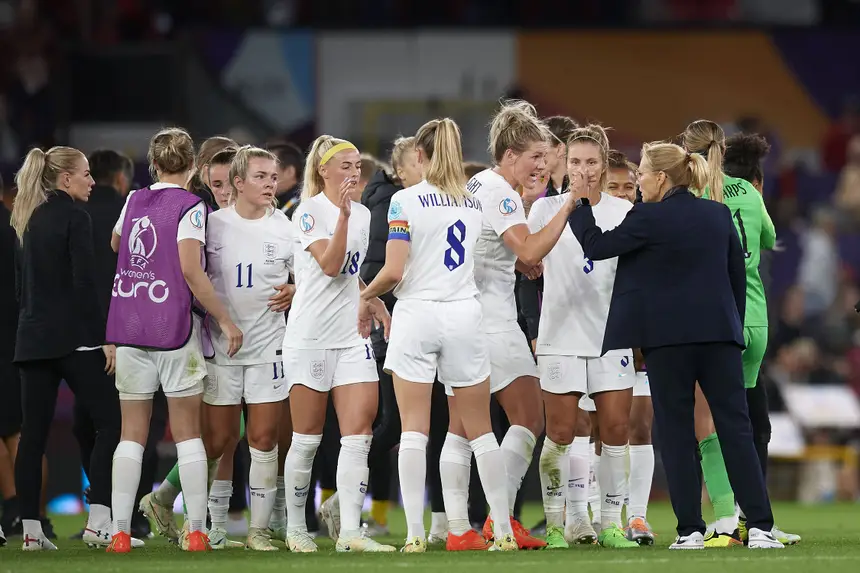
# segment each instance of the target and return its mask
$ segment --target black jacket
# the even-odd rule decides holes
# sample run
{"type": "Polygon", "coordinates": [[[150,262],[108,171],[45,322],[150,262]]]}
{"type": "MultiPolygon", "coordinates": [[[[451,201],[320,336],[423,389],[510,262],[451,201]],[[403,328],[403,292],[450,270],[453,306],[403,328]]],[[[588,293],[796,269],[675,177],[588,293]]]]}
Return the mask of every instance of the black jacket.
{"type": "Polygon", "coordinates": [[[278,204],[278,209],[285,213],[291,221],[294,213],[300,202],[300,187],[298,184],[281,193],[276,195],[276,199],[278,204]]]}
{"type": "Polygon", "coordinates": [[[104,318],[107,316],[111,300],[111,293],[116,272],[117,255],[110,246],[113,229],[118,219],[124,204],[125,200],[113,187],[97,185],[92,190],[88,202],[80,204],[88,213],[92,222],[93,248],[95,259],[95,279],[96,289],[104,318]]]}
{"type": "Polygon", "coordinates": [[[18,307],[16,297],[15,274],[15,253],[17,246],[17,238],[10,222],[10,213],[1,200],[0,202],[0,361],[7,362],[11,361],[14,353],[16,334],[17,336],[18,307]]]}
{"type": "Polygon", "coordinates": [[[14,362],[59,358],[70,354],[80,347],[96,347],[105,343],[105,319],[96,289],[92,226],[89,214],[66,193],[56,190],[48,193],[48,201],[36,209],[31,218],[16,257],[16,287],[20,308],[14,362]]]}
{"type": "MultiPolygon", "coordinates": [[[[380,169],[367,184],[361,198],[361,203],[370,210],[371,216],[368,251],[360,270],[360,277],[368,284],[372,281],[384,265],[388,235],[388,210],[392,196],[403,187],[391,180],[385,172],[380,169]]],[[[381,297],[391,312],[396,300],[391,292],[381,297]]]]}
{"type": "Polygon", "coordinates": [[[597,227],[590,207],[576,208],[569,218],[569,224],[587,257],[593,260],[604,260],[618,256],[618,263],[602,351],[630,348],[650,349],[664,346],[716,342],[732,342],[744,348],[743,328],[746,284],[744,256],[730,211],[725,205],[712,201],[698,199],[682,186],[670,191],[660,203],[636,203],[619,226],[605,233],[597,227]]]}

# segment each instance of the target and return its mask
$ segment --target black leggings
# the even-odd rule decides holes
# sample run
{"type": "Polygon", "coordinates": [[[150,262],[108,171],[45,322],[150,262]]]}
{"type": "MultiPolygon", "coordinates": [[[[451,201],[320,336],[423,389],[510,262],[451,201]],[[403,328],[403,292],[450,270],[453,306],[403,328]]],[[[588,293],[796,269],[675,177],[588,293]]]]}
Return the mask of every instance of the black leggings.
{"type": "Polygon", "coordinates": [[[42,483],[41,464],[54,414],[60,381],[64,380],[92,419],[96,432],[89,464],[89,475],[91,480],[90,503],[111,506],[111,480],[112,458],[120,437],[121,417],[118,394],[111,377],[104,372],[105,358],[101,350],[75,352],[58,359],[23,362],[19,364],[22,381],[22,399],[23,423],[15,470],[16,488],[21,501],[21,519],[39,519],[40,492],[42,483]]]}
{"type": "MultiPolygon", "coordinates": [[[[140,483],[135,502],[135,507],[143,496],[152,492],[152,488],[155,481],[159,461],[157,447],[165,435],[168,414],[166,398],[160,387],[153,396],[152,411],[148,436],[142,461],[141,476],[140,483]]],[[[82,465],[87,478],[91,480],[89,470],[96,439],[96,432],[95,425],[87,409],[80,399],[76,399],[73,412],[73,432],[81,450],[82,465]]],[[[111,377],[112,383],[115,378],[111,377]]]]}
{"type": "Polygon", "coordinates": [[[394,392],[392,376],[384,371],[383,366],[385,357],[377,360],[377,368],[379,379],[379,408],[368,458],[370,486],[373,500],[378,501],[391,501],[392,491],[391,481],[393,469],[391,450],[399,443],[401,431],[401,424],[399,410],[394,392]]]}
{"type": "Polygon", "coordinates": [[[768,445],[771,438],[771,426],[769,415],[768,397],[765,380],[759,377],[756,387],[746,389],[746,394],[750,419],[752,426],[754,443],[763,473],[766,479],[768,464],[768,445]]]}

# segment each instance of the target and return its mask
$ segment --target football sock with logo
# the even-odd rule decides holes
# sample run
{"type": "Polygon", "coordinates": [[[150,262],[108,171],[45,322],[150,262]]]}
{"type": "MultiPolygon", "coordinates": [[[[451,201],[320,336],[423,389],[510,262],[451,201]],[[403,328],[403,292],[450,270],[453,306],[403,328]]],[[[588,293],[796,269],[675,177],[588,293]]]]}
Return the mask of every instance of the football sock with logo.
{"type": "Polygon", "coordinates": [[[566,521],[569,525],[577,518],[589,522],[588,507],[589,477],[590,469],[591,446],[589,437],[575,437],[569,452],[569,463],[570,471],[567,490],[566,505],[566,521]]]}
{"type": "Polygon", "coordinates": [[[546,436],[540,456],[539,468],[544,510],[548,526],[563,527],[564,521],[565,495],[569,480],[570,463],[568,458],[570,445],[562,445],[554,443],[550,438],[546,436]]]}
{"type": "Polygon", "coordinates": [[[322,439],[322,435],[309,435],[299,434],[294,432],[291,445],[285,460],[284,477],[288,503],[287,522],[288,533],[293,532],[306,532],[305,507],[309,493],[311,478],[311,472],[315,455],[322,439]]]}
{"type": "Polygon", "coordinates": [[[336,478],[337,491],[340,497],[341,538],[347,540],[356,538],[360,536],[361,514],[367,492],[369,472],[368,465],[368,456],[373,435],[350,435],[341,437],[341,447],[338,459],[336,478]]]}
{"type": "Polygon", "coordinates": [[[250,493],[250,527],[264,530],[268,528],[275,501],[276,487],[278,468],[278,450],[276,445],[274,449],[269,451],[262,451],[249,446],[251,460],[248,481],[250,493]]]}
{"type": "Polygon", "coordinates": [[[621,526],[621,515],[624,498],[627,488],[627,469],[629,461],[628,445],[613,446],[602,443],[601,464],[598,478],[602,495],[601,528],[605,529],[613,524],[621,526]]]}

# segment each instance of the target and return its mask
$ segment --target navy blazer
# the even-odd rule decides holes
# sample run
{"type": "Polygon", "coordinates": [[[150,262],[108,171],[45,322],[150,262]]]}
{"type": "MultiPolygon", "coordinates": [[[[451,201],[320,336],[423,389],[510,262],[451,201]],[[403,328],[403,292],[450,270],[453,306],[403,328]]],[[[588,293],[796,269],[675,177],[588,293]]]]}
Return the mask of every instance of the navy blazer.
{"type": "Polygon", "coordinates": [[[698,199],[684,187],[672,189],[662,201],[654,203],[637,203],[618,227],[604,233],[596,224],[590,207],[577,207],[569,217],[569,226],[589,259],[598,260],[619,257],[602,351],[631,348],[648,348],[695,343],[730,342],[744,348],[743,326],[746,283],[744,255],[729,209],[724,205],[710,200],[698,199]]]}

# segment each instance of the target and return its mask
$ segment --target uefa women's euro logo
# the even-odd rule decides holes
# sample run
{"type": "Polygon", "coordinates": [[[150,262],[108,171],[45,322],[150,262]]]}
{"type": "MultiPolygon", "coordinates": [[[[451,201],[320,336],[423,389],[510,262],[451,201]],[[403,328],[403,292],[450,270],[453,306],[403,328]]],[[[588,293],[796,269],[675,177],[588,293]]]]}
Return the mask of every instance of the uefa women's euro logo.
{"type": "Polygon", "coordinates": [[[131,254],[131,265],[142,270],[146,268],[157,246],[157,236],[155,227],[147,215],[133,220],[133,224],[129,236],[128,247],[131,254]]]}

